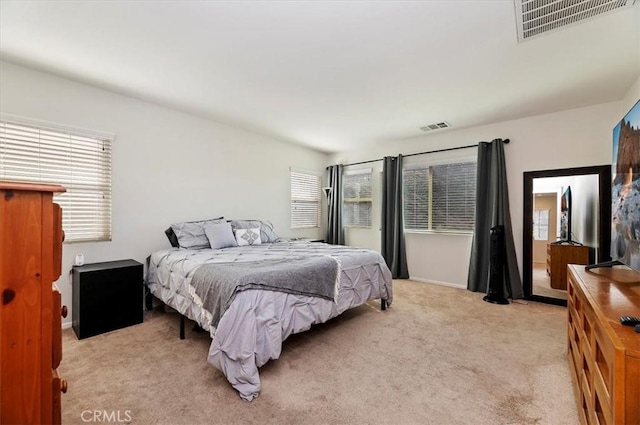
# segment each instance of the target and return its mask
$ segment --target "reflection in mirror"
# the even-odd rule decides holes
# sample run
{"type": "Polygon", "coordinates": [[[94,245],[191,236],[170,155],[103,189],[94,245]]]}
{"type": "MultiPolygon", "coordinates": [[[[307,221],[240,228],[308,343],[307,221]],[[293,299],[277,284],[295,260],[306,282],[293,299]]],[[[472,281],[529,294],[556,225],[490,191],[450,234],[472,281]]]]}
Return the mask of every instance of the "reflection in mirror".
{"type": "Polygon", "coordinates": [[[566,279],[565,272],[567,264],[588,264],[594,259],[597,246],[598,186],[598,175],[584,175],[580,176],[569,176],[533,179],[534,200],[533,223],[533,235],[532,294],[566,300],[566,279]]]}
{"type": "Polygon", "coordinates": [[[523,280],[526,297],[535,300],[566,305],[567,293],[566,271],[568,264],[589,264],[607,260],[609,245],[605,235],[608,230],[604,223],[609,221],[610,209],[605,208],[610,196],[610,166],[597,166],[572,169],[552,170],[525,173],[525,203],[523,249],[524,257],[523,280]]]}

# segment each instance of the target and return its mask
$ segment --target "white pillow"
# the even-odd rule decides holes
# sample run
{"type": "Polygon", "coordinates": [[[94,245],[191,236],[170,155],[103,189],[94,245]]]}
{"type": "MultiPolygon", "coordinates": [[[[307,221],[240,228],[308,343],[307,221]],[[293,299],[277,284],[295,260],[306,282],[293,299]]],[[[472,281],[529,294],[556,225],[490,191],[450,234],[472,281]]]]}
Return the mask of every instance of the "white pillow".
{"type": "Polygon", "coordinates": [[[236,234],[235,234],[238,247],[239,246],[257,245],[261,244],[260,229],[258,228],[251,228],[247,229],[236,229],[236,234]]]}
{"type": "Polygon", "coordinates": [[[170,226],[177,239],[180,248],[195,249],[209,248],[209,242],[204,230],[205,224],[225,222],[223,219],[213,219],[209,220],[175,223],[170,226]]]}
{"type": "Polygon", "coordinates": [[[210,244],[211,248],[216,249],[228,247],[234,247],[238,245],[234,236],[230,223],[226,222],[222,222],[220,223],[208,223],[204,225],[204,230],[210,244]]]}

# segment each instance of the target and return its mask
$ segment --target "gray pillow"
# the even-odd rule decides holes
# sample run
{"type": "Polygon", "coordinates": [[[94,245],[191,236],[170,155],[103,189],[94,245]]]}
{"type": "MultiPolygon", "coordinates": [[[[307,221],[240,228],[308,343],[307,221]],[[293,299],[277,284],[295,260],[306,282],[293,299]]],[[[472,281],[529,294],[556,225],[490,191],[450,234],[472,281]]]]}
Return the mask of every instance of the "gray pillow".
{"type": "Polygon", "coordinates": [[[224,219],[213,219],[209,220],[178,223],[172,224],[171,227],[178,241],[180,248],[195,249],[209,248],[209,241],[205,233],[204,226],[209,223],[220,223],[225,222],[224,219]]]}
{"type": "Polygon", "coordinates": [[[260,235],[262,243],[271,243],[276,242],[280,239],[278,235],[274,231],[272,223],[268,221],[256,220],[231,220],[230,222],[232,227],[234,231],[238,229],[260,228],[260,235]]]}
{"type": "Polygon", "coordinates": [[[238,246],[236,239],[234,236],[230,223],[224,222],[219,223],[208,223],[204,225],[204,230],[209,242],[211,248],[215,249],[238,246]]]}

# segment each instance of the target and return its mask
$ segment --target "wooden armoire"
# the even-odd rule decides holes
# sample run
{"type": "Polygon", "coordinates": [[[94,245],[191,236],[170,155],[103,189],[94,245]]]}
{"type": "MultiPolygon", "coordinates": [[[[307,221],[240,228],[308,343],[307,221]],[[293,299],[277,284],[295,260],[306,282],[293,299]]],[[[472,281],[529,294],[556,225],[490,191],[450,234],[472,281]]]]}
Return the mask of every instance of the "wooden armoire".
{"type": "Polygon", "coordinates": [[[61,208],[53,202],[53,193],[66,191],[63,186],[0,181],[0,291],[2,299],[0,305],[0,424],[56,424],[61,422],[61,392],[66,392],[66,382],[58,377],[57,368],[62,358],[61,317],[66,315],[66,307],[61,307],[61,296],[53,284],[61,274],[62,241],[64,237],[61,225],[61,208]]]}

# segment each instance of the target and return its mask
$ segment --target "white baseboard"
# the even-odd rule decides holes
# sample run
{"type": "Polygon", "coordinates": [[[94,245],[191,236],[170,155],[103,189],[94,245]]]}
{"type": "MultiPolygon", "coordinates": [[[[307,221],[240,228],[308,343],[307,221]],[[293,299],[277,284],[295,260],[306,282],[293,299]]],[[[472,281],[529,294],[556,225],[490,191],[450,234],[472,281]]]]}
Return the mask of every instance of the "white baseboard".
{"type": "Polygon", "coordinates": [[[466,289],[466,286],[461,285],[452,283],[433,280],[420,278],[412,277],[410,277],[410,280],[412,280],[420,282],[433,284],[461,289],[466,289]]]}
{"type": "Polygon", "coordinates": [[[63,330],[68,329],[72,327],[72,322],[65,322],[63,323],[62,324],[62,328],[63,330]]]}

